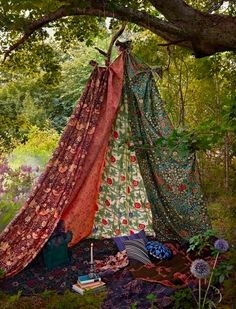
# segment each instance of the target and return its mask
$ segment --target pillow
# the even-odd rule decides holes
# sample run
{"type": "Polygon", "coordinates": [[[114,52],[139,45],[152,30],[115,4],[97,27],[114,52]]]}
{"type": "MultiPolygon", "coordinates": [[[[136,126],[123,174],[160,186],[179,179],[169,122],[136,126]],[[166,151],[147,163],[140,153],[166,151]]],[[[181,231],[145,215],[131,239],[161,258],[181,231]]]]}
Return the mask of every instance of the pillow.
{"type": "Polygon", "coordinates": [[[172,251],[163,244],[157,241],[148,241],[146,244],[146,248],[148,252],[149,255],[161,260],[167,260],[171,258],[172,256],[172,251]]]}
{"type": "Polygon", "coordinates": [[[149,259],[147,250],[145,246],[145,243],[143,239],[137,239],[133,240],[125,240],[124,243],[128,258],[142,263],[143,264],[147,264],[151,263],[150,259],[149,259]]]}
{"type": "Polygon", "coordinates": [[[128,236],[124,236],[114,237],[113,239],[117,246],[119,250],[120,251],[121,251],[125,250],[125,246],[123,242],[126,240],[142,239],[146,242],[144,243],[148,242],[147,238],[146,237],[145,231],[143,230],[140,231],[140,232],[133,234],[132,234],[128,236]]]}

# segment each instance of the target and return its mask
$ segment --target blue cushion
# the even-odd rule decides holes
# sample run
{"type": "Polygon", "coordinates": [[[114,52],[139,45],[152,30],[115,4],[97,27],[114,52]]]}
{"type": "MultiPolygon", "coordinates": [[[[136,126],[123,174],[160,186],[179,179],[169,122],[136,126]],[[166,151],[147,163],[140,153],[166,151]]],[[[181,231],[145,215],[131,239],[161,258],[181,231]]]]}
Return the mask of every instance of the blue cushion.
{"type": "Polygon", "coordinates": [[[124,236],[114,237],[113,239],[117,246],[119,250],[120,251],[121,251],[125,250],[125,246],[123,242],[126,240],[143,239],[145,243],[148,242],[147,237],[146,239],[146,235],[144,230],[141,230],[140,232],[133,234],[132,234],[128,236],[124,236]]]}
{"type": "Polygon", "coordinates": [[[172,256],[172,251],[167,247],[163,244],[157,241],[148,241],[146,244],[146,248],[149,254],[149,255],[161,260],[167,260],[171,258],[172,256]]]}

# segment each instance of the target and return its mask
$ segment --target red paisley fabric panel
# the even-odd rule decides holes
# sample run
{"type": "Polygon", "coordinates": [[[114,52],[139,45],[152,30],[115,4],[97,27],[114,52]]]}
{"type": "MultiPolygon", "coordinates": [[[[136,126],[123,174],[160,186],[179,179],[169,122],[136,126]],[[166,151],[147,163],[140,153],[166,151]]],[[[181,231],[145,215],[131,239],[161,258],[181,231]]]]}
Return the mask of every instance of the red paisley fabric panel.
{"type": "MultiPolygon", "coordinates": [[[[100,122],[104,122],[106,108],[110,103],[114,108],[115,115],[115,103],[119,100],[112,97],[111,82],[114,81],[112,85],[116,87],[120,85],[119,89],[115,89],[120,96],[122,86],[123,74],[123,56],[121,56],[108,68],[102,68],[96,67],[91,75],[86,88],[70,118],[57,147],[44,172],[41,176],[36,187],[32,191],[29,197],[17,216],[13,220],[5,229],[0,236],[0,266],[5,272],[6,276],[14,275],[20,271],[30,263],[44,245],[52,233],[61,217],[66,207],[71,207],[71,201],[74,201],[84,183],[89,186],[86,181],[89,171],[93,169],[95,158],[91,157],[93,152],[98,152],[97,146],[104,155],[104,140],[100,139],[97,143],[97,128],[100,122]],[[115,69],[121,64],[122,69],[115,69]]],[[[78,204],[82,211],[83,205],[78,204]]],[[[83,227],[87,224],[84,220],[83,227]]],[[[94,191],[94,186],[90,188],[94,191]]],[[[96,165],[99,172],[99,166],[96,165]]]]}
{"type": "Polygon", "coordinates": [[[106,151],[113,123],[116,116],[122,91],[123,79],[123,71],[124,69],[123,60],[122,54],[113,64],[109,69],[108,88],[106,102],[103,107],[101,113],[101,120],[97,125],[95,132],[95,137],[91,143],[90,149],[86,156],[86,161],[81,176],[84,180],[82,187],[78,181],[75,192],[77,193],[70,204],[63,213],[62,218],[65,223],[65,229],[73,232],[73,238],[70,244],[72,246],[82,239],[91,234],[93,226],[95,214],[97,207],[97,202],[104,164],[106,151]]]}

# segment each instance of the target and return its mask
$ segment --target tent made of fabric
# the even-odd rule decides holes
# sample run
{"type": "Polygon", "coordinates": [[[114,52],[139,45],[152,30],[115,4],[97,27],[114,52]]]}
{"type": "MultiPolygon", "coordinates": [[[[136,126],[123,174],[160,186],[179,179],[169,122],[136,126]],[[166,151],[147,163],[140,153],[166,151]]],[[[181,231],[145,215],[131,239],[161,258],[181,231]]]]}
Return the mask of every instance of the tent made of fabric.
{"type": "Polygon", "coordinates": [[[185,242],[192,236],[208,229],[210,225],[195,166],[195,155],[188,149],[183,153],[180,141],[174,148],[170,148],[165,140],[173,133],[173,127],[165,110],[151,69],[139,61],[126,48],[114,62],[106,67],[95,66],[84,91],[67,124],[52,157],[48,163],[37,184],[19,213],[0,235],[0,266],[5,272],[6,277],[15,274],[29,264],[44,246],[60,220],[64,221],[65,229],[73,233],[71,246],[90,235],[111,237],[116,235],[132,233],[145,228],[151,234],[153,230],[160,241],[172,241],[185,242]]]}

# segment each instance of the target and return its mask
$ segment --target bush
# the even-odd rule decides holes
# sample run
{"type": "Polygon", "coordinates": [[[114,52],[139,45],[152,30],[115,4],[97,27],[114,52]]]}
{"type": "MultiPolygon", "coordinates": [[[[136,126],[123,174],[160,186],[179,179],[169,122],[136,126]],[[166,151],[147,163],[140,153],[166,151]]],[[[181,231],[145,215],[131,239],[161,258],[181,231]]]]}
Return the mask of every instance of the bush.
{"type": "Polygon", "coordinates": [[[34,168],[38,167],[41,169],[45,166],[49,159],[52,153],[56,146],[59,139],[59,135],[54,129],[47,127],[43,129],[37,128],[39,127],[33,126],[30,131],[26,143],[17,145],[9,157],[9,163],[12,168],[16,169],[23,165],[28,165],[34,168]]]}
{"type": "Polygon", "coordinates": [[[32,168],[31,166],[23,165],[19,168],[15,170],[10,167],[8,162],[5,158],[0,164],[0,232],[6,226],[15,215],[17,211],[22,206],[26,199],[34,182],[40,174],[38,167],[32,168]]]}

